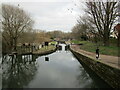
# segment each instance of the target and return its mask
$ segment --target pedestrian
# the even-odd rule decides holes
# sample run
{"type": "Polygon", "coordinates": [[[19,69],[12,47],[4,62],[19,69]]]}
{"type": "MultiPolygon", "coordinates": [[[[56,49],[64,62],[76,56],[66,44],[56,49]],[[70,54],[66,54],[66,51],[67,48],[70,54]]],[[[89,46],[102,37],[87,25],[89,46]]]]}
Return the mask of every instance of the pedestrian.
{"type": "Polygon", "coordinates": [[[100,58],[99,57],[99,48],[97,46],[96,53],[96,59],[100,58]]]}

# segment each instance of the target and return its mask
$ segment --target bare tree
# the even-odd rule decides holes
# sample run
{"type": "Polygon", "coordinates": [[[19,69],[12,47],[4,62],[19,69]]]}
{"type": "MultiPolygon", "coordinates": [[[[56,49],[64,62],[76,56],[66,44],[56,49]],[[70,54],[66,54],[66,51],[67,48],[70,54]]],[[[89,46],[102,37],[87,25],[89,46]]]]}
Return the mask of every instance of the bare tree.
{"type": "Polygon", "coordinates": [[[74,39],[80,40],[81,33],[79,31],[79,24],[76,24],[72,29],[72,37],[74,37],[74,39]]]}
{"type": "Polygon", "coordinates": [[[94,27],[89,20],[90,18],[87,16],[81,16],[83,17],[79,16],[81,17],[77,20],[78,24],[77,22],[76,26],[73,27],[72,32],[75,38],[76,36],[77,39],[81,39],[80,38],[84,40],[88,40],[89,38],[89,40],[94,37],[92,36],[96,34],[95,28],[94,30],[94,27]]]}
{"type": "Polygon", "coordinates": [[[17,42],[19,37],[21,36],[24,31],[28,30],[32,27],[33,23],[33,22],[29,16],[30,15],[26,14],[26,12],[18,7],[10,5],[4,4],[2,6],[2,20],[3,18],[2,23],[2,27],[3,31],[2,31],[3,33],[2,34],[4,42],[9,46],[15,51],[16,51],[17,42]]]}
{"type": "Polygon", "coordinates": [[[112,27],[115,21],[117,14],[117,2],[104,2],[98,1],[100,2],[86,2],[87,8],[86,12],[90,15],[93,20],[93,24],[95,24],[99,33],[101,37],[102,39],[103,37],[103,42],[105,46],[109,46],[109,40],[110,32],[112,29],[112,27]]]}

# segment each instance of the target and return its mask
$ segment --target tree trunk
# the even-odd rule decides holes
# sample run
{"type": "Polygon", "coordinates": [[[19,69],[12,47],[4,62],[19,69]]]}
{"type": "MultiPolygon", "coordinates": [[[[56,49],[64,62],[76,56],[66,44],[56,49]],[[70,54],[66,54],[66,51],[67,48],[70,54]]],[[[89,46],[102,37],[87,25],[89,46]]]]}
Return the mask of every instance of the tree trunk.
{"type": "Polygon", "coordinates": [[[12,52],[14,48],[13,49],[14,42],[13,44],[13,39],[11,37],[10,42],[10,47],[9,45],[10,50],[10,54],[12,52]]]}
{"type": "Polygon", "coordinates": [[[103,40],[104,46],[109,46],[109,37],[110,33],[108,32],[110,31],[108,26],[104,25],[104,31],[103,40]]]}
{"type": "Polygon", "coordinates": [[[14,40],[14,46],[13,46],[15,53],[17,50],[17,38],[12,39],[14,40]]]}
{"type": "Polygon", "coordinates": [[[119,48],[120,46],[120,33],[118,36],[118,42],[117,43],[119,48]]]}
{"type": "Polygon", "coordinates": [[[107,35],[106,34],[103,38],[104,47],[105,46],[109,46],[109,36],[107,35]]]}

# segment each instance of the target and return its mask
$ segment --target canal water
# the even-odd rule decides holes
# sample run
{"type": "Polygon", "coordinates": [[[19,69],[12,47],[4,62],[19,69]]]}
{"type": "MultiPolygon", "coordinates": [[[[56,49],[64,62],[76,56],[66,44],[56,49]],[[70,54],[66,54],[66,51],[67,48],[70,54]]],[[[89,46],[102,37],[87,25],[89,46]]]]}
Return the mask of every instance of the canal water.
{"type": "Polygon", "coordinates": [[[65,51],[65,44],[59,44],[62,46],[62,50],[60,50],[48,55],[42,56],[29,55],[9,57],[7,56],[3,58],[3,84],[3,88],[105,88],[109,87],[105,82],[101,80],[98,76],[83,64],[80,63],[74,56],[70,51],[65,51]]]}

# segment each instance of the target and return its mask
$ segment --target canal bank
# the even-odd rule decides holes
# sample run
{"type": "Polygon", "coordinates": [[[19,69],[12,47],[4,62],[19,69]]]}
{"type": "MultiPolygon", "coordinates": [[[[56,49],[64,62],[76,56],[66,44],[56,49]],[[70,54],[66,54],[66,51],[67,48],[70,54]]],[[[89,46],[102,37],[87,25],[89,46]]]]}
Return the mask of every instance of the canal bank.
{"type": "Polygon", "coordinates": [[[8,54],[9,56],[18,55],[36,55],[40,56],[50,54],[56,51],[57,49],[57,47],[55,46],[49,47],[51,46],[46,46],[48,47],[41,48],[38,50],[31,52],[32,51],[28,52],[19,52],[21,53],[13,52],[12,54],[8,54]]]}
{"type": "Polygon", "coordinates": [[[39,53],[39,51],[31,53],[34,55],[38,55],[41,56],[53,53],[54,52],[57,50],[57,47],[54,47],[54,48],[47,50],[41,52],[41,50],[39,53]]]}
{"type": "Polygon", "coordinates": [[[112,87],[115,88],[120,88],[120,77],[119,79],[120,73],[120,69],[110,66],[106,64],[99,60],[97,60],[88,55],[86,55],[82,53],[75,50],[74,48],[70,47],[71,52],[76,56],[74,57],[77,57],[80,62],[85,64],[87,66],[93,71],[102,79],[112,87]]]}

